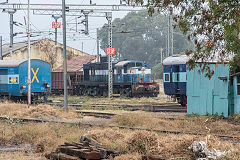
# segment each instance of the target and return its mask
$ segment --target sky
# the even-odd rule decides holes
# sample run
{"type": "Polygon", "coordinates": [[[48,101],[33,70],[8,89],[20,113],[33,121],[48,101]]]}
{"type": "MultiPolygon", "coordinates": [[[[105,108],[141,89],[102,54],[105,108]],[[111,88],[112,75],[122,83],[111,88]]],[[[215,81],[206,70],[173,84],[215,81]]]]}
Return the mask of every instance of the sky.
{"type": "MultiPolygon", "coordinates": [[[[84,28],[83,24],[78,24],[76,28],[76,18],[77,17],[68,16],[67,19],[67,46],[69,46],[83,51],[89,54],[97,54],[96,29],[102,27],[107,21],[105,17],[89,17],[89,35],[87,36],[79,32],[84,28]],[[75,31],[77,27],[78,32],[75,31]]],[[[52,22],[55,20],[49,15],[34,15],[31,10],[30,22],[31,20],[31,28],[32,32],[42,32],[33,34],[38,36],[30,39],[34,40],[36,39],[49,38],[54,40],[54,29],[52,29],[52,22]]],[[[14,37],[14,43],[16,42],[27,41],[26,32],[26,28],[24,18],[24,16],[27,20],[27,11],[17,11],[14,15],[14,21],[17,22],[18,26],[14,25],[14,33],[19,32],[24,32],[23,34],[19,34],[14,37]]],[[[9,31],[10,25],[9,14],[4,12],[0,11],[0,34],[3,38],[3,44],[9,43],[10,36],[9,31]]],[[[119,4],[121,0],[92,0],[93,5],[95,3],[98,5],[110,5],[119,4]]],[[[47,4],[52,3],[56,4],[60,4],[63,2],[60,0],[30,0],[30,3],[47,4]]],[[[89,4],[89,0],[65,0],[67,4],[89,4]]],[[[118,18],[123,18],[128,12],[118,11],[113,13],[113,19],[118,18]]],[[[9,3],[23,3],[27,4],[27,0],[8,0],[9,3]]],[[[62,43],[62,28],[58,30],[58,42],[62,43]]],[[[77,21],[79,23],[84,18],[79,18],[77,21]]],[[[104,54],[104,50],[100,50],[100,54],[104,54]]],[[[4,1],[6,0],[0,0],[0,3],[4,1]]],[[[59,19],[60,23],[63,19],[59,19]]]]}

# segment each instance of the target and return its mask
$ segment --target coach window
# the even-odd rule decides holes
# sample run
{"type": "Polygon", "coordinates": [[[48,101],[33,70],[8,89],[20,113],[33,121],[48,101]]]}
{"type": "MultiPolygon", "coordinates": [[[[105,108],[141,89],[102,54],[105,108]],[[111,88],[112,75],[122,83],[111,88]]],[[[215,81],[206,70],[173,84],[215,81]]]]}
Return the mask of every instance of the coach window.
{"type": "Polygon", "coordinates": [[[238,75],[237,78],[237,95],[240,95],[240,75],[238,75]]]}
{"type": "Polygon", "coordinates": [[[170,74],[169,73],[165,73],[164,80],[164,82],[170,82],[170,74]]]}
{"type": "Polygon", "coordinates": [[[179,82],[180,78],[179,77],[179,73],[177,73],[177,82],[179,82]]]}

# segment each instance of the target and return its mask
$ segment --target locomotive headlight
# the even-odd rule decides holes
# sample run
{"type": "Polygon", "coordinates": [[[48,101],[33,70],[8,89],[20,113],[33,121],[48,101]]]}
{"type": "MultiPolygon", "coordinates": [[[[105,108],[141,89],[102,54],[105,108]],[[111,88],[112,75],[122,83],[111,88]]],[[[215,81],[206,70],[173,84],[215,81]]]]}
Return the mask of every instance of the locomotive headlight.
{"type": "Polygon", "coordinates": [[[25,89],[27,87],[24,85],[20,88],[25,89]]]}
{"type": "Polygon", "coordinates": [[[50,88],[50,85],[49,84],[45,82],[44,85],[46,88],[50,88]]]}

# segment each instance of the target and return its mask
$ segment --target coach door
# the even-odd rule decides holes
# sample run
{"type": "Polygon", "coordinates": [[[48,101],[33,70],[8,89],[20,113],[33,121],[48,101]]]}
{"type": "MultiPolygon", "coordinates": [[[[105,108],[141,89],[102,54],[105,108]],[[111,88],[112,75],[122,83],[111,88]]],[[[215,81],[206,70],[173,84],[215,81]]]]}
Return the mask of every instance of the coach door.
{"type": "Polygon", "coordinates": [[[8,90],[8,70],[6,69],[0,69],[0,92],[7,92],[8,90]]]}
{"type": "Polygon", "coordinates": [[[179,66],[177,65],[173,65],[172,68],[172,77],[173,87],[176,94],[179,92],[179,66]]]}

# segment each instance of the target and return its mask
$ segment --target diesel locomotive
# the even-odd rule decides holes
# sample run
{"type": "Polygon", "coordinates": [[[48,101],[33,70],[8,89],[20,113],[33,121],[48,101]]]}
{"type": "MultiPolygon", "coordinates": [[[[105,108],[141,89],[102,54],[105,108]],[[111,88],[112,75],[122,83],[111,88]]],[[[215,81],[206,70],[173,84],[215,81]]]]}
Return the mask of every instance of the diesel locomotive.
{"type": "MultiPolygon", "coordinates": [[[[121,61],[117,62],[113,62],[113,71],[112,69],[113,77],[113,94],[120,94],[120,96],[124,96],[128,97],[135,96],[139,97],[148,96],[157,96],[159,92],[159,85],[152,80],[151,72],[151,68],[147,66],[144,62],[140,61],[121,61]]],[[[109,76],[108,69],[107,57],[100,57],[100,62],[91,62],[83,65],[83,81],[82,81],[76,85],[74,92],[78,95],[101,96],[108,96],[108,80],[109,76]]]]}
{"type": "MultiPolygon", "coordinates": [[[[0,60],[0,96],[9,96],[13,97],[26,99],[28,90],[28,83],[27,85],[28,77],[28,61],[26,60],[0,60]]],[[[37,59],[32,59],[31,62],[31,87],[32,97],[35,98],[39,96],[43,96],[47,94],[47,93],[51,91],[51,69],[50,64],[41,60],[37,59]]]]}

